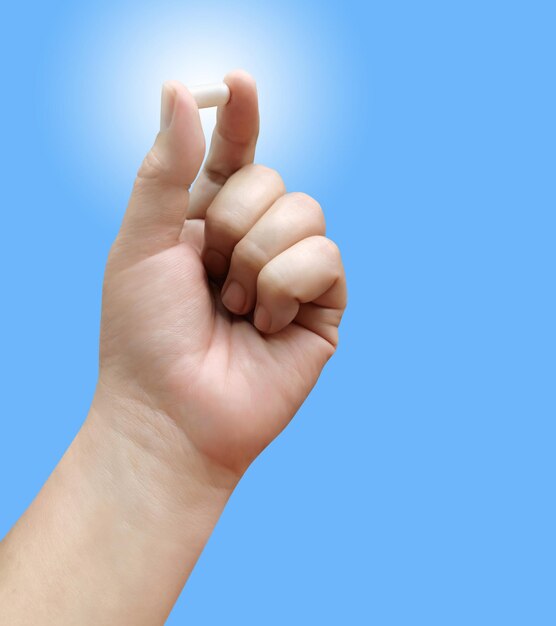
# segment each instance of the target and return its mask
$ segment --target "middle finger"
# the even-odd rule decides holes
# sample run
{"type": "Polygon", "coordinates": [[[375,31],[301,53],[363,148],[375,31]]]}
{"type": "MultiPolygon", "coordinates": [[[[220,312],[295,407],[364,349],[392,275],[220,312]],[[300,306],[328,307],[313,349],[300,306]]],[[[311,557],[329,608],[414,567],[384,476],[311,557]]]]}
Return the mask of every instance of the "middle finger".
{"type": "Polygon", "coordinates": [[[226,274],[234,247],[244,236],[264,213],[272,206],[275,201],[285,193],[285,187],[281,177],[276,171],[261,165],[250,164],[244,167],[230,177],[208,208],[205,220],[204,243],[202,254],[203,263],[209,275],[214,278],[221,278],[226,274]]]}

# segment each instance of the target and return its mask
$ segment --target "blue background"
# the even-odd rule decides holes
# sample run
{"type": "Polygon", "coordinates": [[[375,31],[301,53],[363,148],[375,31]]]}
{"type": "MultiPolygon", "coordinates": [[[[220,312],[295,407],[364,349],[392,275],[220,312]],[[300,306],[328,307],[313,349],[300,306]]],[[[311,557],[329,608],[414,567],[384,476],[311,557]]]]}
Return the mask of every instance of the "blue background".
{"type": "Polygon", "coordinates": [[[15,3],[3,7],[0,28],[2,149],[0,153],[2,328],[0,466],[0,535],[4,534],[27,507],[76,433],[87,412],[95,386],[102,273],[107,253],[118,227],[137,166],[157,131],[160,78],[180,78],[189,83],[218,79],[220,70],[242,65],[257,76],[261,93],[262,133],[257,160],[279,169],[289,187],[314,194],[326,210],[329,234],[343,250],[351,294],[338,352],[289,429],[256,461],[233,496],[168,623],[206,624],[551,625],[556,623],[555,285],[556,135],[554,4],[549,2],[318,2],[148,3],[138,0],[132,3],[15,3]],[[180,35],[179,24],[198,38],[180,35]]]}

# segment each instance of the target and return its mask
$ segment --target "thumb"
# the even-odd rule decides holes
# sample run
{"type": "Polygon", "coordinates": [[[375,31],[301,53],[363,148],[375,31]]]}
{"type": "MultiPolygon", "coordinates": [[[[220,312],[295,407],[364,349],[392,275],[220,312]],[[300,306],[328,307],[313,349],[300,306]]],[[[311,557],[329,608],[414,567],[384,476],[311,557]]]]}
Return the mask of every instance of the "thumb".
{"type": "Polygon", "coordinates": [[[119,235],[120,243],[125,243],[126,248],[135,247],[150,255],[177,243],[184,223],[189,196],[189,189],[197,174],[204,158],[205,142],[197,104],[187,89],[178,81],[169,81],[163,84],[161,102],[161,127],[154,143],[139,168],[119,235]]]}

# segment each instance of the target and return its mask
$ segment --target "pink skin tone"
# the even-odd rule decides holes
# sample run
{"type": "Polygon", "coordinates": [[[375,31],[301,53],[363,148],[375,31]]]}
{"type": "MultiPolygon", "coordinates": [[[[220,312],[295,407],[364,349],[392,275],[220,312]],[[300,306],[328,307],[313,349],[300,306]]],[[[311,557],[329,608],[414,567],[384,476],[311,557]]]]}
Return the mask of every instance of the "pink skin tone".
{"type": "Polygon", "coordinates": [[[243,71],[232,72],[225,79],[231,90],[230,102],[220,109],[207,160],[192,189],[204,157],[205,144],[197,107],[186,87],[174,81],[163,85],[161,130],[139,170],[122,226],[108,258],[103,294],[99,379],[89,417],[37,498],[0,545],[0,624],[162,624],[173,606],[234,487],[255,457],[285,428],[312,389],[338,342],[338,328],[347,301],[345,277],[338,247],[325,236],[324,216],[318,202],[303,193],[287,193],[279,173],[253,162],[259,127],[257,92],[253,79],[243,71]]]}

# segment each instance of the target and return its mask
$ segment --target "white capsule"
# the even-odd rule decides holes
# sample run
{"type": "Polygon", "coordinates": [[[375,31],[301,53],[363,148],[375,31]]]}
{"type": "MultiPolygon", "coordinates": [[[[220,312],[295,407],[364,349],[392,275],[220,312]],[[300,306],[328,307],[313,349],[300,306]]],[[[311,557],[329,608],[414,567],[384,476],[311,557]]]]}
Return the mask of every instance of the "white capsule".
{"type": "Polygon", "coordinates": [[[229,101],[230,95],[230,91],[228,86],[225,82],[212,84],[187,87],[193,96],[199,108],[205,108],[224,105],[229,101]]]}

